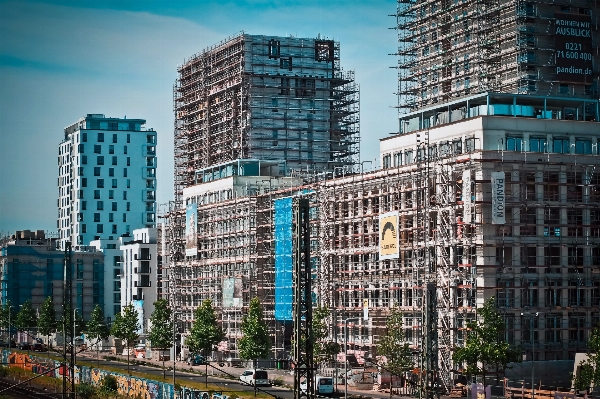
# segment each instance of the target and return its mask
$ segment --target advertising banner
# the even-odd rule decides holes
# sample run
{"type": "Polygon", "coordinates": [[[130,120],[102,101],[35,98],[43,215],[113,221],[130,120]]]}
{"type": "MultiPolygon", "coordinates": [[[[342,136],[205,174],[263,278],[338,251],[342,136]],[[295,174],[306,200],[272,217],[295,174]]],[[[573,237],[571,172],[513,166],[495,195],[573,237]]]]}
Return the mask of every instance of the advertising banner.
{"type": "Polygon", "coordinates": [[[472,201],[471,178],[471,174],[470,170],[463,171],[462,179],[463,185],[462,189],[463,211],[463,223],[472,223],[472,201]]]}
{"type": "Polygon", "coordinates": [[[367,299],[363,299],[363,319],[364,321],[368,321],[369,317],[369,300],[367,299]]]}
{"type": "Polygon", "coordinates": [[[399,259],[399,248],[398,225],[398,211],[381,214],[379,217],[379,257],[381,260],[390,259],[399,259]]]}
{"type": "Polygon", "coordinates": [[[592,84],[593,82],[593,62],[592,57],[593,53],[592,40],[592,24],[590,15],[556,12],[554,24],[555,40],[556,70],[557,79],[562,82],[592,84]]]}
{"type": "Polygon", "coordinates": [[[186,237],[185,256],[197,256],[197,237],[196,233],[197,229],[197,204],[188,204],[186,207],[186,237]]]}
{"type": "Polygon", "coordinates": [[[505,206],[506,202],[505,193],[505,172],[491,172],[492,198],[492,224],[506,224],[505,211],[505,206]]]}
{"type": "Polygon", "coordinates": [[[242,289],[243,287],[241,278],[224,278],[223,283],[223,307],[228,308],[242,308],[242,289]]]}

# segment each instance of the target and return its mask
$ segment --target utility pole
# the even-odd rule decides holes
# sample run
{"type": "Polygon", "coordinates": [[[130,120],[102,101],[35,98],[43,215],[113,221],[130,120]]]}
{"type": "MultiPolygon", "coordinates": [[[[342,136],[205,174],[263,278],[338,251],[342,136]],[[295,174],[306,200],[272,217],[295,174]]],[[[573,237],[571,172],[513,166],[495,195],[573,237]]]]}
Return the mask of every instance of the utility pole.
{"type": "Polygon", "coordinates": [[[71,242],[65,242],[65,248],[63,270],[63,342],[63,362],[61,367],[63,374],[63,398],[75,397],[75,383],[74,372],[75,352],[73,339],[74,339],[75,328],[71,336],[70,348],[71,352],[70,364],[68,367],[67,358],[67,333],[71,327],[67,325],[68,317],[70,314],[72,294],[72,251],[71,242]],[[69,387],[68,380],[70,377],[70,385],[69,387]]]}
{"type": "Polygon", "coordinates": [[[312,273],[310,261],[310,230],[309,215],[310,207],[308,198],[298,198],[296,207],[295,238],[294,277],[294,360],[296,364],[294,371],[294,398],[304,397],[310,399],[315,398],[314,385],[313,343],[312,310],[312,294],[311,283],[312,273]],[[301,392],[300,385],[304,379],[306,383],[306,393],[301,392]]]}

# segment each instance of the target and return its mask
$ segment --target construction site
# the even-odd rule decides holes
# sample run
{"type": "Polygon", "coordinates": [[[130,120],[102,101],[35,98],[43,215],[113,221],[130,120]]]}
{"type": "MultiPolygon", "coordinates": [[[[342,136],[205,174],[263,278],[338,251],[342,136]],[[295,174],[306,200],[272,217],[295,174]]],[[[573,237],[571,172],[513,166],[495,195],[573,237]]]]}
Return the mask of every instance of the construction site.
{"type": "MultiPolygon", "coordinates": [[[[211,299],[227,335],[218,356],[237,358],[241,321],[253,296],[260,299],[272,338],[272,359],[287,359],[293,351],[294,264],[298,256],[298,201],[309,200],[312,303],[331,309],[330,338],[342,345],[348,323],[347,352],[361,364],[378,355],[377,347],[392,306],[402,310],[405,333],[428,393],[436,387],[448,393],[460,375],[461,365],[453,364],[452,351],[465,343],[468,322],[477,318],[477,308],[493,296],[506,324],[505,341],[522,349],[524,361],[565,361],[586,350],[589,334],[600,320],[600,185],[598,71],[598,6],[596,1],[398,1],[399,134],[380,140],[379,163],[365,171],[358,158],[359,141],[358,90],[350,74],[340,72],[337,41],[238,35],[198,54],[180,67],[175,90],[175,198],[166,217],[165,240],[170,255],[164,266],[163,290],[189,330],[195,308],[205,299],[211,299]],[[311,68],[307,76],[283,75],[285,45],[299,49],[289,60],[294,69],[304,53],[326,69],[311,68]],[[567,62],[563,53],[570,46],[574,49],[567,62]]],[[[552,375],[539,376],[539,384],[558,384],[552,375]]]]}

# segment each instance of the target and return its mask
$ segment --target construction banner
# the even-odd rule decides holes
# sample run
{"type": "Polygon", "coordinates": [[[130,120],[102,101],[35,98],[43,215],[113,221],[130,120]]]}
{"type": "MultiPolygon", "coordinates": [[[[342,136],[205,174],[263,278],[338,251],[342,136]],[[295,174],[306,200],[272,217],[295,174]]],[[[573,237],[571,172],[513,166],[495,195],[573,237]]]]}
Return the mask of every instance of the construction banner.
{"type": "Polygon", "coordinates": [[[491,172],[492,198],[492,224],[506,224],[505,211],[506,210],[505,203],[505,172],[491,172]]]}
{"type": "Polygon", "coordinates": [[[186,207],[186,237],[185,256],[197,256],[197,239],[196,235],[197,227],[197,204],[195,203],[193,204],[188,204],[186,207]]]}
{"type": "Polygon", "coordinates": [[[399,248],[398,225],[398,211],[381,214],[379,217],[379,256],[380,260],[391,259],[399,259],[399,248]]]}
{"type": "Polygon", "coordinates": [[[462,193],[463,209],[463,222],[468,224],[472,223],[472,201],[471,178],[471,174],[470,170],[463,170],[462,180],[463,186],[462,193]]]}

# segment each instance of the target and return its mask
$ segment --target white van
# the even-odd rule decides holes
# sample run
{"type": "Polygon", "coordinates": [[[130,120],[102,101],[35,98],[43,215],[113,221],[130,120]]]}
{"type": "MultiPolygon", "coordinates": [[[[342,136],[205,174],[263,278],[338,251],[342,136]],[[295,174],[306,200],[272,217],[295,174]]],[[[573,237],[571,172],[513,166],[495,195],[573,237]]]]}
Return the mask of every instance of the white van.
{"type": "Polygon", "coordinates": [[[239,379],[247,384],[254,386],[271,386],[268,378],[268,374],[266,370],[251,369],[245,371],[240,375],[239,379]]]}
{"type": "MultiPolygon", "coordinates": [[[[328,396],[333,394],[334,390],[334,381],[332,377],[316,376],[315,379],[315,394],[320,395],[326,395],[328,396]]],[[[300,388],[304,393],[307,389],[307,384],[305,379],[305,381],[301,382],[300,388]]]]}

